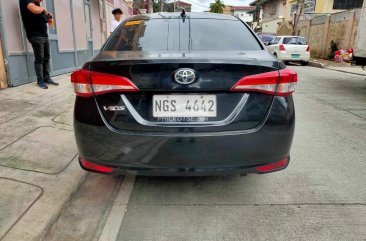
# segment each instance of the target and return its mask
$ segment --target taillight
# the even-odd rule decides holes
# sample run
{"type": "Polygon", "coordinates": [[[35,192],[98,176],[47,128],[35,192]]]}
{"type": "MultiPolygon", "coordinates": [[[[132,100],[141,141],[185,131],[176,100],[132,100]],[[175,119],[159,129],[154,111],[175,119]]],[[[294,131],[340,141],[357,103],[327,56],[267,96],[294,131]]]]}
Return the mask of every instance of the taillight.
{"type": "Polygon", "coordinates": [[[92,71],[82,69],[74,72],[71,76],[71,81],[73,85],[75,93],[79,96],[89,97],[93,95],[98,95],[107,93],[112,92],[129,92],[138,91],[138,89],[130,80],[125,77],[120,76],[116,75],[108,74],[92,71]]]}
{"type": "Polygon", "coordinates": [[[279,161],[264,165],[256,168],[256,171],[259,173],[266,173],[274,171],[283,169],[287,167],[289,162],[289,158],[287,156],[286,158],[279,160],[279,161]]]}
{"type": "Polygon", "coordinates": [[[286,51],[285,47],[282,43],[280,46],[279,44],[279,50],[282,51],[286,51]]]}
{"type": "Polygon", "coordinates": [[[308,46],[306,50],[306,52],[310,52],[310,46],[308,46]]]}
{"type": "Polygon", "coordinates": [[[296,84],[298,79],[297,73],[290,69],[286,68],[278,71],[273,71],[244,77],[237,82],[232,88],[231,91],[252,92],[257,92],[279,96],[287,96],[291,94],[295,91],[296,84]]]}
{"type": "Polygon", "coordinates": [[[86,169],[88,170],[100,172],[105,173],[111,173],[113,170],[113,168],[111,167],[99,165],[88,161],[89,160],[81,159],[80,162],[81,166],[86,169]]]}

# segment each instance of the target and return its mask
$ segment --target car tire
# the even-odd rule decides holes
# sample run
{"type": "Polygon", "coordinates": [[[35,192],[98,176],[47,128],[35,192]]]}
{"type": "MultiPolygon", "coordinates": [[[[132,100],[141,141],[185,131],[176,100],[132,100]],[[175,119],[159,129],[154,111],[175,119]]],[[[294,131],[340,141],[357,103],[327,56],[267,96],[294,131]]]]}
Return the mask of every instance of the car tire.
{"type": "Polygon", "coordinates": [[[309,63],[310,62],[301,61],[301,65],[303,66],[307,66],[309,63]]]}
{"type": "Polygon", "coordinates": [[[289,65],[289,61],[284,61],[285,66],[286,65],[289,65]]]}

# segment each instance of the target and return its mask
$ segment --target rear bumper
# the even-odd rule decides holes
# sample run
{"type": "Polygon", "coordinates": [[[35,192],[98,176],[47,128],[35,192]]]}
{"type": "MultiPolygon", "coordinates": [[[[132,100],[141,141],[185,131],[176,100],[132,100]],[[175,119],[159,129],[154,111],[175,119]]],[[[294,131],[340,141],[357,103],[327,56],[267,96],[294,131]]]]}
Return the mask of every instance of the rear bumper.
{"type": "Polygon", "coordinates": [[[305,53],[295,53],[301,55],[298,57],[294,57],[289,53],[279,51],[277,54],[277,58],[282,61],[298,61],[309,62],[310,60],[310,54],[309,52],[305,53]]]}
{"type": "Polygon", "coordinates": [[[295,116],[292,96],[288,97],[275,97],[269,114],[266,120],[259,127],[249,130],[240,130],[233,132],[191,133],[183,127],[182,132],[161,134],[157,133],[119,132],[112,131],[102,122],[94,119],[90,122],[76,118],[74,124],[75,134],[80,157],[97,164],[114,167],[112,174],[131,173],[139,175],[190,175],[216,175],[234,173],[244,173],[257,172],[255,168],[270,163],[275,162],[289,155],[293,137],[295,124],[295,116]]]}

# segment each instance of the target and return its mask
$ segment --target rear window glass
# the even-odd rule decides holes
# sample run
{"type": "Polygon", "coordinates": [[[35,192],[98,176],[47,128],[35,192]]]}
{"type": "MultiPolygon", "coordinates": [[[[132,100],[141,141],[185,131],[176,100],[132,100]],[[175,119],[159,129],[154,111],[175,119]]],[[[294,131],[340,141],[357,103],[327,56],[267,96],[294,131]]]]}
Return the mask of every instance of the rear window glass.
{"type": "Polygon", "coordinates": [[[158,19],[129,21],[124,23],[114,34],[103,50],[110,51],[234,51],[257,50],[261,50],[261,47],[253,35],[241,21],[231,20],[199,19],[191,19],[187,18],[184,22],[182,19],[158,19]]]}
{"type": "Polygon", "coordinates": [[[305,39],[300,37],[285,37],[283,40],[283,44],[287,44],[300,45],[306,45],[307,43],[305,39]]]}
{"type": "Polygon", "coordinates": [[[274,38],[276,36],[270,35],[259,35],[259,38],[264,42],[271,42],[274,38]]]}

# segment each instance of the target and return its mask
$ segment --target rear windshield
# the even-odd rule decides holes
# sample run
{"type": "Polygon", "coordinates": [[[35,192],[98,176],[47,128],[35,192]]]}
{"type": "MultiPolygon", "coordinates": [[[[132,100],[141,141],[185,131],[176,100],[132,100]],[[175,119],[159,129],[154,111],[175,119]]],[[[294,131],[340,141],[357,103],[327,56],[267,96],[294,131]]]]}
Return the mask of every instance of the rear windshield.
{"type": "Polygon", "coordinates": [[[115,32],[103,50],[108,51],[233,51],[260,50],[262,49],[258,42],[253,35],[241,21],[231,20],[199,19],[191,19],[187,18],[184,22],[182,19],[157,19],[128,21],[115,32]]]}
{"type": "Polygon", "coordinates": [[[259,35],[259,38],[264,42],[271,42],[274,38],[276,36],[270,35],[259,35]]]}
{"type": "Polygon", "coordinates": [[[300,45],[306,45],[307,43],[305,39],[301,37],[285,37],[283,40],[283,44],[287,44],[300,45]]]}

